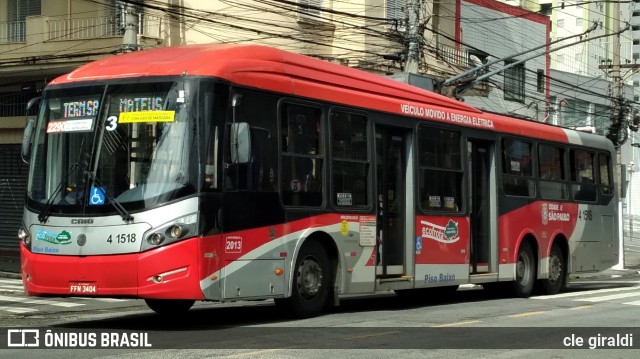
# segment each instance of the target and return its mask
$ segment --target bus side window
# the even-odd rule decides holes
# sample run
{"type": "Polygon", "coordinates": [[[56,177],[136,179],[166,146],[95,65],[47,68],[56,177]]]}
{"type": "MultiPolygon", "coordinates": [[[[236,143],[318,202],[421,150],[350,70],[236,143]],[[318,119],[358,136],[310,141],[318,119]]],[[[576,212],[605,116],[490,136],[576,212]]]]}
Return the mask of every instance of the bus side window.
{"type": "Polygon", "coordinates": [[[563,148],[546,144],[540,144],[538,148],[538,170],[540,177],[539,187],[541,198],[554,200],[567,199],[568,195],[568,191],[566,190],[564,166],[565,162],[564,157],[565,150],[563,148]]]}
{"type": "Polygon", "coordinates": [[[601,190],[601,193],[605,195],[613,195],[613,189],[611,176],[610,163],[610,156],[607,154],[602,154],[602,153],[598,155],[599,161],[599,167],[598,165],[601,190]]]}
{"type": "Polygon", "coordinates": [[[506,195],[529,197],[535,195],[535,183],[532,176],[532,166],[531,162],[532,156],[532,147],[531,143],[519,140],[504,139],[502,142],[503,148],[503,174],[502,178],[503,186],[503,190],[506,195]]]}
{"type": "Polygon", "coordinates": [[[356,113],[340,109],[333,109],[330,115],[330,145],[332,157],[331,186],[332,191],[331,200],[332,204],[341,208],[347,208],[357,206],[365,206],[369,204],[367,183],[370,165],[369,161],[367,128],[368,120],[365,114],[356,113]]]}
{"type": "Polygon", "coordinates": [[[575,201],[596,201],[597,195],[594,171],[594,153],[583,150],[570,150],[570,157],[572,188],[572,194],[575,201]]]}
{"type": "Polygon", "coordinates": [[[435,129],[427,125],[419,126],[419,165],[420,205],[423,211],[430,212],[434,211],[457,212],[462,211],[462,186],[464,175],[462,164],[461,146],[462,138],[459,132],[441,129],[435,129]]]}
{"type": "Polygon", "coordinates": [[[320,128],[321,112],[319,108],[304,105],[284,103],[281,108],[280,114],[281,148],[282,152],[281,165],[281,189],[283,204],[294,206],[321,206],[323,202],[322,180],[323,176],[323,151],[320,141],[320,128]]]}

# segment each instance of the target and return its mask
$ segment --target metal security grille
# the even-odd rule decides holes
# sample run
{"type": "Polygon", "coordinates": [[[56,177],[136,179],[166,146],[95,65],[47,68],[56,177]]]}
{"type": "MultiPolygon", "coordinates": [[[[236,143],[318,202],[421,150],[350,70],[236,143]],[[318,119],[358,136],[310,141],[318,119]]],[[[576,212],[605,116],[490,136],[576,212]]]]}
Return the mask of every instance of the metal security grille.
{"type": "Polygon", "coordinates": [[[28,172],[28,166],[21,161],[20,154],[20,145],[12,144],[2,144],[0,147],[0,249],[17,249],[18,245],[17,232],[21,222],[26,189],[26,185],[28,172]]]}

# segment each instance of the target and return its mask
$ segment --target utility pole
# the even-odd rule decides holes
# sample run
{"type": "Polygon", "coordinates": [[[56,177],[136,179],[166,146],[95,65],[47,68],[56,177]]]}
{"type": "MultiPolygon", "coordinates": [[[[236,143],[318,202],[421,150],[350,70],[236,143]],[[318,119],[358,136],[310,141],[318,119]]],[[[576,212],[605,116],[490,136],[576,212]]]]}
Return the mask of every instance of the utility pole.
{"type": "Polygon", "coordinates": [[[122,48],[124,52],[130,52],[138,50],[138,43],[137,39],[138,31],[138,18],[137,11],[136,7],[128,2],[124,4],[124,27],[123,46],[122,48]]]}
{"type": "Polygon", "coordinates": [[[408,42],[409,40],[407,59],[404,72],[407,73],[417,74],[419,69],[420,47],[420,43],[418,31],[420,27],[419,24],[419,18],[420,0],[407,0],[408,16],[409,17],[408,24],[408,42]]]}
{"type": "MultiPolygon", "coordinates": [[[[613,39],[612,79],[613,83],[613,91],[614,105],[612,113],[612,126],[618,130],[616,139],[620,139],[622,131],[627,131],[628,129],[621,126],[623,120],[622,116],[626,116],[623,110],[624,102],[622,87],[623,87],[620,71],[620,34],[618,33],[620,29],[620,4],[617,0],[612,3],[613,9],[613,18],[612,31],[617,34],[613,39]]],[[[624,269],[624,245],[623,226],[621,188],[622,183],[621,172],[621,168],[624,164],[621,163],[621,152],[620,148],[621,144],[618,143],[616,147],[616,162],[619,167],[616,171],[617,184],[615,189],[617,193],[619,218],[618,229],[618,244],[619,262],[613,267],[617,269],[624,269]]]]}

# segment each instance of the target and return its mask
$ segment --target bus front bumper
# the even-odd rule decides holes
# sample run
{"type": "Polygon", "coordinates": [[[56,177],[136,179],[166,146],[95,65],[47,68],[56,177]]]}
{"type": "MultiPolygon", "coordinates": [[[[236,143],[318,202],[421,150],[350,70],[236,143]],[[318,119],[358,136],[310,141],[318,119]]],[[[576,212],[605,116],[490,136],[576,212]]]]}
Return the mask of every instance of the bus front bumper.
{"type": "Polygon", "coordinates": [[[21,244],[21,274],[26,294],[30,296],[41,296],[45,295],[60,296],[125,297],[157,299],[191,299],[200,300],[204,298],[200,285],[199,273],[198,238],[194,238],[140,253],[111,255],[69,256],[32,253],[21,244]]]}

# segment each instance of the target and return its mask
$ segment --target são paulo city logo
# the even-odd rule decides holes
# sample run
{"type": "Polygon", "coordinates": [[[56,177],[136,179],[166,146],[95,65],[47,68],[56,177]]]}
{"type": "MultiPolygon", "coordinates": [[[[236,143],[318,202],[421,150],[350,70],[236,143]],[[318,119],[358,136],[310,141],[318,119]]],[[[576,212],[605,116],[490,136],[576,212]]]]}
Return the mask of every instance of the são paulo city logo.
{"type": "Polygon", "coordinates": [[[547,225],[550,222],[569,222],[571,218],[570,212],[568,213],[563,204],[551,203],[543,203],[541,207],[541,221],[543,225],[547,225]]]}
{"type": "Polygon", "coordinates": [[[446,226],[441,226],[431,222],[425,221],[421,221],[422,226],[422,237],[432,239],[439,242],[447,244],[455,243],[460,239],[459,234],[459,230],[458,223],[450,219],[449,220],[446,226]]]}
{"type": "Polygon", "coordinates": [[[541,210],[541,216],[543,226],[548,224],[548,204],[543,202],[541,210]]]}

